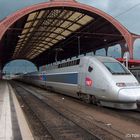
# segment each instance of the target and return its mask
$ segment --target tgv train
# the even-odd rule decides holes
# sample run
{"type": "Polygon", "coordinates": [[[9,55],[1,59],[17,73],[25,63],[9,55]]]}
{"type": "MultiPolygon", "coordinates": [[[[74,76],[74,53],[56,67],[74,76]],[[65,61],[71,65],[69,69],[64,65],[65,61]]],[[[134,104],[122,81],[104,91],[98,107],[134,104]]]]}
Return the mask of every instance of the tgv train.
{"type": "Polygon", "coordinates": [[[64,62],[60,62],[56,64],[52,65],[48,65],[47,70],[42,72],[38,72],[26,74],[20,77],[20,80],[39,86],[42,86],[46,88],[50,89],[59,93],[67,94],[68,95],[79,98],[87,102],[91,102],[94,104],[100,104],[100,105],[114,108],[125,109],[137,109],[140,102],[140,87],[139,83],[136,79],[131,73],[128,69],[115,59],[111,57],[94,56],[83,56],[83,57],[72,60],[71,59],[64,62]]]}

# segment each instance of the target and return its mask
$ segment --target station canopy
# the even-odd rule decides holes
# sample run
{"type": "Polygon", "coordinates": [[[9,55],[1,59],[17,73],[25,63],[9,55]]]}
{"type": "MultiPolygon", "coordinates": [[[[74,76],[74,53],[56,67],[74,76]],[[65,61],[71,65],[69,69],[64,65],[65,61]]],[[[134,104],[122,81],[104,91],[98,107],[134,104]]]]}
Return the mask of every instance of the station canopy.
{"type": "Polygon", "coordinates": [[[2,51],[1,56],[3,65],[10,60],[15,59],[26,59],[31,61],[38,66],[51,63],[55,61],[55,55],[57,50],[62,49],[58,54],[58,60],[62,60],[71,57],[79,55],[79,48],[80,50],[80,55],[89,52],[94,51],[98,49],[105,48],[109,46],[114,45],[121,41],[124,41],[124,38],[114,25],[112,24],[103,17],[100,16],[93,12],[89,12],[88,10],[80,9],[80,8],[60,6],[61,7],[50,7],[45,9],[41,9],[30,13],[24,16],[14,23],[5,33],[2,39],[0,44],[2,47],[2,51]]]}

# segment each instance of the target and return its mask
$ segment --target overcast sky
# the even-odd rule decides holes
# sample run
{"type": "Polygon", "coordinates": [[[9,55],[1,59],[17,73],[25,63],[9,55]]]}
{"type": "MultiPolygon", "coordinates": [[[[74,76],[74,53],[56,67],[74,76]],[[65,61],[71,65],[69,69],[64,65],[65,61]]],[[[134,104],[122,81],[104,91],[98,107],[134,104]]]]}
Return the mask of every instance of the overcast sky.
{"type": "MultiPolygon", "coordinates": [[[[120,22],[130,31],[136,34],[140,34],[140,0],[77,0],[77,1],[97,8],[107,13],[115,18],[120,22]]],[[[12,13],[22,8],[35,4],[43,2],[47,2],[47,0],[0,0],[0,20],[1,20],[12,13]]],[[[136,53],[137,57],[135,58],[140,58],[139,55],[139,53],[136,53]]],[[[139,49],[135,51],[140,53],[140,49],[139,49]]],[[[28,67],[24,68],[27,69],[27,68],[28,67]]]]}

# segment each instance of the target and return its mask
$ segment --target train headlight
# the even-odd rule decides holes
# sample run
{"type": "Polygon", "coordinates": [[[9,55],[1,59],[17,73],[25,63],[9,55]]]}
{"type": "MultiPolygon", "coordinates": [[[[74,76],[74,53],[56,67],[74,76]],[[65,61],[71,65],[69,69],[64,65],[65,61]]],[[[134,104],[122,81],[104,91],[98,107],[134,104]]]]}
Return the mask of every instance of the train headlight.
{"type": "Polygon", "coordinates": [[[115,84],[119,87],[126,87],[126,84],[124,83],[117,83],[115,84]]]}

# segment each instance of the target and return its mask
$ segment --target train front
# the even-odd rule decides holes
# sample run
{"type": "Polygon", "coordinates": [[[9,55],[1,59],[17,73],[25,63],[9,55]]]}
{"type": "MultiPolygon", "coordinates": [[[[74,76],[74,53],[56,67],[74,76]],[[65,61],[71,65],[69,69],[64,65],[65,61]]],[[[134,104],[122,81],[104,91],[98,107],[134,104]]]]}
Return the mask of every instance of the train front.
{"type": "Polygon", "coordinates": [[[115,62],[103,62],[106,67],[112,74],[112,78],[114,82],[114,88],[117,93],[118,96],[117,97],[119,107],[116,108],[129,109],[135,109],[139,108],[140,102],[140,85],[139,83],[130,71],[125,67],[117,61],[113,61],[115,62]]]}

